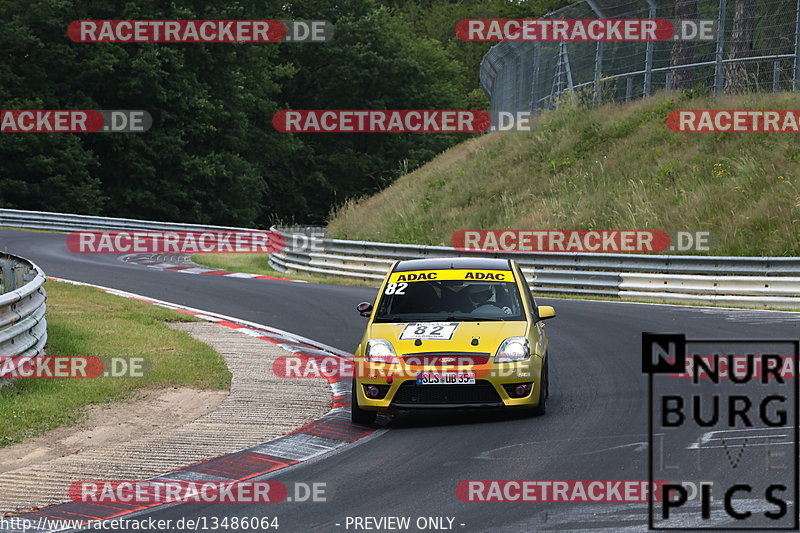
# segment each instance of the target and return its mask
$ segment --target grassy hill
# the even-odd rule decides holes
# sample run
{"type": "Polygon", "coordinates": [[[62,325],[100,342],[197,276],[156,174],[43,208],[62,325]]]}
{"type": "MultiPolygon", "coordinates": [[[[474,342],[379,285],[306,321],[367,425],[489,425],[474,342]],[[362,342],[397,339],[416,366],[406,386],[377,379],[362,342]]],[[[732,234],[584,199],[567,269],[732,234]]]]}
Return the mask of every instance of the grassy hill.
{"type": "Polygon", "coordinates": [[[483,135],[456,146],[375,196],[347,203],[331,215],[329,230],[337,238],[424,244],[450,245],[452,233],[459,229],[617,229],[710,230],[716,235],[715,255],[800,256],[800,136],[790,133],[673,133],[665,125],[666,115],[674,109],[800,109],[800,93],[758,94],[717,98],[671,92],[626,105],[610,104],[595,109],[567,108],[541,114],[535,131],[527,133],[508,132],[483,135]]]}

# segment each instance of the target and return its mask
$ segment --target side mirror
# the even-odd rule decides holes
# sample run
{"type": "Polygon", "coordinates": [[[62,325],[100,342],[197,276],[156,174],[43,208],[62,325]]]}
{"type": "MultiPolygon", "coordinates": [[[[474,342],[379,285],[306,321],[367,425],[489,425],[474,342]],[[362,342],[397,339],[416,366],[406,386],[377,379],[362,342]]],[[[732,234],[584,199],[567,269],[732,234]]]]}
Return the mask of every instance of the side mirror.
{"type": "Polygon", "coordinates": [[[545,320],[556,316],[556,312],[552,306],[538,306],[537,308],[540,321],[541,320],[545,320]]]}
{"type": "Polygon", "coordinates": [[[369,317],[373,309],[373,305],[368,302],[362,302],[357,305],[356,309],[357,309],[361,316],[365,317],[369,317]]]}

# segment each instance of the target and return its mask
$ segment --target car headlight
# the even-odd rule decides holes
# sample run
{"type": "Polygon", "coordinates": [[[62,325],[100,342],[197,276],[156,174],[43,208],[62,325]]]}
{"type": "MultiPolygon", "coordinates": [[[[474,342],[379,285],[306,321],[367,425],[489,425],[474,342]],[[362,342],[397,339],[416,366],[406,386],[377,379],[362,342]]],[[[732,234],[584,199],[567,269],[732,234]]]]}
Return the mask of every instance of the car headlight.
{"type": "Polygon", "coordinates": [[[365,352],[365,360],[382,363],[396,363],[398,362],[395,350],[390,342],[384,339],[370,339],[367,344],[365,352]]]}
{"type": "Polygon", "coordinates": [[[530,357],[530,352],[528,339],[525,337],[512,337],[503,341],[500,346],[495,357],[495,362],[499,363],[514,362],[525,360],[530,357]]]}

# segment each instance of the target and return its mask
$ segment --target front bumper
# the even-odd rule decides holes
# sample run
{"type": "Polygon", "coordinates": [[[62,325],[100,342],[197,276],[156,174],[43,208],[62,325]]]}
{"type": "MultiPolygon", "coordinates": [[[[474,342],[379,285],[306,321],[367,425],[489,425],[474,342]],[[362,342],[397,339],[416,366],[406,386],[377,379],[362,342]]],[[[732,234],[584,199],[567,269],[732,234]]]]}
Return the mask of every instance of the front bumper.
{"type": "Polygon", "coordinates": [[[464,367],[442,368],[404,366],[400,371],[387,369],[387,365],[363,363],[361,375],[354,378],[358,404],[361,409],[384,411],[389,410],[491,408],[532,408],[538,406],[541,383],[542,358],[534,355],[529,360],[516,363],[490,364],[479,367],[464,367]],[[450,372],[471,371],[475,373],[476,381],[475,385],[416,385],[416,373],[423,372],[450,372]],[[504,385],[514,386],[519,384],[529,384],[531,390],[527,395],[517,398],[509,394],[504,385]],[[387,392],[377,399],[367,398],[364,385],[378,385],[387,392]]]}

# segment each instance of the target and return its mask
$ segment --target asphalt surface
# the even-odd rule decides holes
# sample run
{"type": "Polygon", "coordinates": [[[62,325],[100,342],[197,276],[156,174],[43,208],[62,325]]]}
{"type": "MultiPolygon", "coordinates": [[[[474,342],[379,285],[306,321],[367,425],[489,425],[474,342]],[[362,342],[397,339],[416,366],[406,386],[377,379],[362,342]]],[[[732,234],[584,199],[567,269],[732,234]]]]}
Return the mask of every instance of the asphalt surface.
{"type": "MultiPolygon", "coordinates": [[[[558,317],[547,322],[550,345],[551,394],[546,417],[532,418],[493,412],[402,414],[389,423],[386,431],[339,451],[268,476],[277,481],[326,483],[327,502],[220,505],[189,504],[159,508],[138,516],[161,519],[242,517],[277,516],[281,531],[339,531],[394,530],[369,522],[355,528],[354,518],[411,517],[409,530],[502,531],[647,531],[648,504],[601,502],[522,502],[504,503],[462,502],[456,495],[456,485],[463,480],[648,480],[648,377],[642,373],[641,332],[683,332],[691,339],[797,339],[800,332],[800,314],[549,299],[541,298],[538,303],[556,306],[558,317]],[[416,519],[446,516],[440,527],[416,519]]],[[[64,235],[0,230],[0,248],[35,261],[48,275],[107,286],[281,328],[345,350],[355,348],[366,321],[354,310],[357,302],[373,299],[376,289],[182,274],[123,263],[111,255],[74,255],[65,248],[64,235]]],[[[768,428],[785,436],[769,442],[761,432],[745,433],[724,445],[702,451],[702,462],[690,448],[712,429],[688,425],[669,431],[666,446],[656,440],[654,478],[665,480],[711,480],[724,488],[739,479],[756,487],[748,497],[738,494],[735,507],[752,510],[760,522],[734,521],[721,510],[722,493],[715,487],[712,518],[700,521],[700,504],[695,500],[674,511],[671,526],[733,527],[786,525],[785,521],[764,519],[763,513],[778,508],[764,499],[763,488],[774,482],[789,486],[780,496],[789,501],[787,517],[796,517],[794,449],[790,444],[795,428],[768,428]],[[767,450],[777,459],[764,463],[767,450]]],[[[687,380],[659,378],[659,385],[686,395],[695,391],[687,380]]],[[[789,395],[788,424],[796,421],[796,399],[789,395]]],[[[772,391],[792,391],[792,379],[772,391]]],[[[738,388],[755,397],[761,392],[738,388]]],[[[755,428],[765,424],[755,419],[755,428]]]]}

